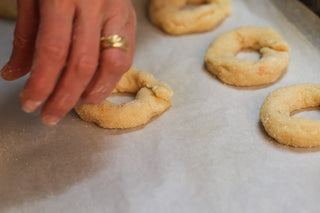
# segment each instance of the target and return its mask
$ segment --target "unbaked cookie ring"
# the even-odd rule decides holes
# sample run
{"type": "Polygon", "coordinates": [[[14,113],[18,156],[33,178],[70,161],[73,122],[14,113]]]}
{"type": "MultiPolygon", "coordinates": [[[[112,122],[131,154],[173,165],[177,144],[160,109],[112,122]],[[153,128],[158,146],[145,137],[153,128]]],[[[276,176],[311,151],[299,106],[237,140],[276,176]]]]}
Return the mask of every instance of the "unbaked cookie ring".
{"type": "Polygon", "coordinates": [[[249,26],[250,27],[242,27],[232,31],[222,34],[213,41],[209,47],[205,56],[205,62],[208,70],[219,78],[224,83],[237,86],[255,86],[267,84],[275,82],[288,67],[289,57],[289,46],[275,30],[269,28],[249,26]],[[260,51],[261,56],[259,61],[256,62],[247,60],[238,59],[235,55],[243,49],[252,49],[260,51]]]}
{"type": "Polygon", "coordinates": [[[320,106],[320,84],[301,84],[280,88],[270,93],[263,102],[260,112],[260,119],[266,131],[269,135],[280,143],[287,145],[298,147],[311,147],[320,145],[320,121],[318,120],[300,117],[293,117],[289,114],[296,110],[320,106]]]}
{"type": "Polygon", "coordinates": [[[170,34],[177,35],[200,32],[208,31],[214,29],[218,25],[230,14],[231,10],[230,4],[229,0],[151,0],[149,7],[149,16],[152,23],[162,29],[166,32],[170,34]],[[187,4],[191,4],[195,7],[191,8],[188,8],[187,4]]]}
{"type": "Polygon", "coordinates": [[[151,74],[135,69],[131,68],[128,72],[124,74],[114,90],[113,93],[135,93],[136,95],[135,100],[119,105],[113,103],[106,100],[99,104],[95,105],[87,105],[76,106],[75,110],[80,117],[82,119],[89,122],[93,122],[104,128],[110,128],[123,129],[137,127],[145,124],[153,117],[160,114],[168,109],[171,105],[171,99],[173,92],[169,86],[156,80],[151,74]]]}

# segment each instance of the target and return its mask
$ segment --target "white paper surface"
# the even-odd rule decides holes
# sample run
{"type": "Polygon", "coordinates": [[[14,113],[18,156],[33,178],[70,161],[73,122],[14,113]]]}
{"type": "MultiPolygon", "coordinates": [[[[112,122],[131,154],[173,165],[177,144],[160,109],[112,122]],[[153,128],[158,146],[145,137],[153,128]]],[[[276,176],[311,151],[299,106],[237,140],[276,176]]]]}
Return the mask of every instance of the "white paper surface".
{"type": "MultiPolygon", "coordinates": [[[[26,78],[13,82],[0,81],[0,212],[9,213],[23,212],[28,213],[42,212],[47,213],[66,212],[70,213],[105,212],[147,213],[152,212],[209,212],[255,212],[319,212],[320,180],[320,149],[297,149],[280,145],[266,135],[259,121],[259,109],[268,92],[283,86],[301,83],[320,83],[320,56],[315,37],[320,33],[317,27],[306,29],[298,21],[312,16],[311,27],[320,22],[317,17],[311,15],[295,1],[288,1],[288,7],[295,5],[296,22],[282,4],[266,0],[232,0],[232,15],[215,30],[207,33],[179,36],[168,36],[149,23],[146,13],[147,0],[134,0],[138,22],[134,67],[150,72],[158,79],[170,85],[175,92],[171,109],[141,129],[121,132],[102,129],[94,125],[82,121],[72,112],[56,127],[45,127],[40,123],[39,112],[29,115],[21,112],[19,102],[19,94],[26,78]],[[232,87],[225,85],[204,69],[204,57],[206,50],[213,39],[222,33],[247,25],[269,26],[278,31],[291,46],[290,63],[288,70],[278,82],[268,87],[254,89],[232,87]]],[[[0,21],[1,36],[0,62],[2,66],[9,57],[14,22],[0,21]]],[[[319,110],[296,115],[320,119],[319,110]]]]}

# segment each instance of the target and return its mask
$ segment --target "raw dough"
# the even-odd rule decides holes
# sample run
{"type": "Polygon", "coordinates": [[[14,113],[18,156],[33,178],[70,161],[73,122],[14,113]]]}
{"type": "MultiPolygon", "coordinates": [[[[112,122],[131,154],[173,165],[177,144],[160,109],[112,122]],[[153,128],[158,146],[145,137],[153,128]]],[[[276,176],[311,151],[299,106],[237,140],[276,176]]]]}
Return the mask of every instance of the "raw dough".
{"type": "Polygon", "coordinates": [[[283,40],[279,34],[272,29],[263,27],[247,26],[249,27],[242,27],[232,31],[222,34],[212,42],[205,56],[205,62],[208,70],[217,76],[223,82],[231,85],[240,86],[254,86],[267,84],[276,81],[287,68],[289,60],[289,46],[286,41],[283,40]],[[249,48],[260,51],[261,57],[258,62],[249,61],[236,58],[236,54],[243,49],[249,49],[249,48]]]}
{"type": "Polygon", "coordinates": [[[118,128],[120,129],[137,127],[147,123],[151,118],[167,110],[171,105],[171,98],[173,93],[169,86],[156,80],[151,74],[133,68],[123,75],[113,93],[136,93],[136,99],[130,102],[117,105],[108,101],[104,101],[97,105],[83,105],[75,107],[75,110],[82,120],[93,122],[104,128],[118,128]]]}
{"type": "Polygon", "coordinates": [[[168,33],[176,35],[191,33],[207,31],[214,29],[218,25],[230,14],[231,9],[229,0],[151,0],[149,7],[149,15],[152,23],[159,27],[168,33]],[[193,8],[183,8],[188,4],[198,4],[193,8]]]}
{"type": "Polygon", "coordinates": [[[268,134],[280,143],[297,147],[311,147],[320,145],[320,121],[312,119],[300,117],[294,117],[290,116],[290,113],[296,110],[312,107],[320,106],[320,84],[301,84],[281,88],[271,92],[263,102],[260,112],[260,119],[268,134]]]}

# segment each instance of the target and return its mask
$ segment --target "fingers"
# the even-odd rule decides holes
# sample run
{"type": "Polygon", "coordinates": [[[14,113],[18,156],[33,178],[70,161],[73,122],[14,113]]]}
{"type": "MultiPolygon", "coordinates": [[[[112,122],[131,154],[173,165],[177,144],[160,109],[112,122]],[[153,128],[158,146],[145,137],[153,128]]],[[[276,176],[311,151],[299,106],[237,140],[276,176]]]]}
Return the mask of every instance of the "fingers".
{"type": "Polygon", "coordinates": [[[122,74],[130,68],[134,51],[135,17],[132,6],[128,0],[112,0],[108,1],[98,0],[93,1],[90,5],[87,0],[68,1],[58,0],[20,0],[25,1],[39,2],[38,6],[40,19],[37,23],[33,35],[33,42],[30,46],[32,54],[28,54],[29,59],[24,66],[28,68],[16,75],[17,76],[24,74],[30,70],[30,76],[21,95],[21,101],[23,109],[28,112],[32,112],[44,103],[41,115],[44,123],[48,125],[54,125],[67,113],[74,107],[81,97],[86,101],[93,103],[98,103],[107,97],[116,85],[122,74]],[[101,35],[112,35],[117,34],[128,39],[129,45],[129,51],[117,48],[112,48],[100,50],[100,39],[101,35]]]}
{"type": "Polygon", "coordinates": [[[99,103],[105,99],[113,90],[123,74],[131,67],[133,56],[134,50],[135,28],[135,16],[134,12],[131,7],[127,17],[123,18],[123,13],[118,13],[118,15],[112,16],[112,18],[108,19],[103,28],[102,35],[107,36],[117,34],[124,37],[128,40],[129,46],[129,50],[125,51],[119,48],[110,48],[101,50],[99,67],[97,72],[86,90],[82,95],[80,104],[87,103],[95,104],[99,103]],[[123,23],[120,26],[119,23],[123,23]]]}
{"type": "Polygon", "coordinates": [[[48,1],[44,0],[39,2],[40,20],[37,37],[35,44],[34,60],[32,61],[31,74],[23,90],[21,97],[22,106],[25,111],[30,112],[35,110],[44,102],[54,89],[57,80],[67,58],[72,28],[73,18],[73,8],[67,3],[70,1],[48,1]]]}
{"type": "Polygon", "coordinates": [[[69,57],[68,64],[56,87],[54,92],[50,97],[43,108],[41,116],[44,123],[48,125],[54,125],[67,113],[75,106],[84,90],[87,86],[95,72],[98,65],[100,42],[99,44],[102,18],[96,17],[97,11],[91,10],[88,7],[87,10],[76,13],[76,20],[74,26],[73,38],[71,52],[69,57]]]}
{"type": "Polygon", "coordinates": [[[37,31],[38,22],[38,18],[37,7],[36,1],[32,0],[19,0],[18,3],[18,18],[15,30],[12,54],[8,63],[2,68],[1,72],[1,76],[6,80],[14,80],[23,76],[29,72],[31,66],[34,49],[34,44],[37,31]]]}

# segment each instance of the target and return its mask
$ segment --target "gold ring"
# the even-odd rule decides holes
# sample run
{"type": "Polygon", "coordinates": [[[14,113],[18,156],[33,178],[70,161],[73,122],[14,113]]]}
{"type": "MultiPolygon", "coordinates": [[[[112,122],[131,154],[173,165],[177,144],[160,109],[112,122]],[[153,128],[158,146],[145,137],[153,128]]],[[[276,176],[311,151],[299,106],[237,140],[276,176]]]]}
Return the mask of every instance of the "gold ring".
{"type": "Polygon", "coordinates": [[[117,48],[124,49],[122,50],[128,51],[129,47],[128,40],[125,38],[121,36],[114,34],[116,35],[105,36],[101,37],[101,42],[100,42],[102,50],[103,49],[108,48],[113,48],[111,47],[117,48]]]}

